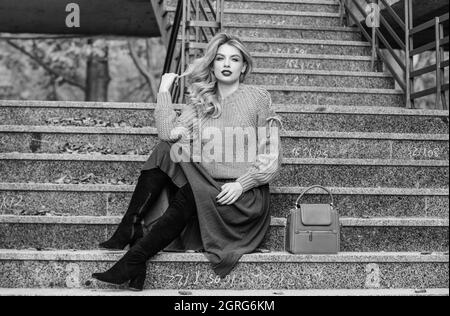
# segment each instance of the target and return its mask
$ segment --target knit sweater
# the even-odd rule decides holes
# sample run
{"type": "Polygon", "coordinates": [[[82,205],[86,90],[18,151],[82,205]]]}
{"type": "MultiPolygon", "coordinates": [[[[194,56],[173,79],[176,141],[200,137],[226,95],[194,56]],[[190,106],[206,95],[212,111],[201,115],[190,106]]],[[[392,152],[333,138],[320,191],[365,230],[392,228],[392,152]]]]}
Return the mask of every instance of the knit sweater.
{"type": "Polygon", "coordinates": [[[235,92],[219,101],[222,107],[222,114],[217,118],[200,115],[190,101],[183,107],[180,116],[174,111],[170,92],[158,92],[155,113],[156,124],[159,138],[164,141],[175,142],[192,142],[195,138],[200,139],[201,149],[201,164],[214,179],[234,179],[242,185],[244,192],[273,180],[279,172],[282,161],[282,156],[280,134],[282,125],[280,117],[276,115],[271,106],[271,97],[268,91],[256,86],[241,83],[235,92]],[[238,137],[229,137],[233,130],[244,130],[247,136],[243,137],[238,141],[238,137]],[[195,125],[201,133],[195,132],[195,125]]]}

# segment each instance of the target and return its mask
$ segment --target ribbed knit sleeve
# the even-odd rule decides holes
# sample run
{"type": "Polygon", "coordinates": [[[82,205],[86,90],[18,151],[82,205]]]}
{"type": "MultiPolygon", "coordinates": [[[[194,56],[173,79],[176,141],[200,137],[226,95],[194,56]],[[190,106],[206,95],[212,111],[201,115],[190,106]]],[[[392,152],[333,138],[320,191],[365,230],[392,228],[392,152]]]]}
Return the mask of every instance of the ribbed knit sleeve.
{"type": "Polygon", "coordinates": [[[280,135],[282,127],[281,119],[270,106],[272,102],[269,92],[261,88],[261,99],[259,103],[260,107],[258,109],[258,128],[264,128],[265,132],[265,137],[258,137],[258,153],[255,160],[252,164],[248,171],[236,180],[238,182],[242,185],[244,192],[245,192],[255,187],[268,183],[276,177],[281,167],[282,161],[282,149],[280,135]]]}
{"type": "Polygon", "coordinates": [[[155,111],[155,115],[156,127],[158,132],[158,136],[161,140],[173,142],[182,141],[180,142],[190,139],[194,121],[197,116],[196,111],[192,104],[187,104],[182,108],[181,115],[179,115],[174,111],[170,92],[159,92],[157,95],[157,105],[155,111]]]}

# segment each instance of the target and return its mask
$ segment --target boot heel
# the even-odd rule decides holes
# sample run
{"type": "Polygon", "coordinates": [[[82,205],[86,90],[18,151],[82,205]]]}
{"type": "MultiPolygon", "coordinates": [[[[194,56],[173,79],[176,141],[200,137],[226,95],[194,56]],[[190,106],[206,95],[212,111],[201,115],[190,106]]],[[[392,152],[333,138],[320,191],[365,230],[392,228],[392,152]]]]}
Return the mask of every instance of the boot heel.
{"type": "Polygon", "coordinates": [[[129,289],[135,291],[142,291],[143,289],[146,277],[146,268],[145,270],[141,272],[134,278],[130,280],[129,285],[129,289]]]}

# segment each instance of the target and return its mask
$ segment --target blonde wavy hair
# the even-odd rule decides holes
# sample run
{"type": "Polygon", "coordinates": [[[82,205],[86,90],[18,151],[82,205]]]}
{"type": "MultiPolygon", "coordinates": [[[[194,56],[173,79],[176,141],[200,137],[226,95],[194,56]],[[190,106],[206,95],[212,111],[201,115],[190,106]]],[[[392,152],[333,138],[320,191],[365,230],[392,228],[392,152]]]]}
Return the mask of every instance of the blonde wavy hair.
{"type": "Polygon", "coordinates": [[[253,60],[248,50],[238,37],[221,32],[217,34],[211,39],[206,48],[206,51],[203,57],[194,60],[188,67],[188,68],[180,77],[186,76],[188,80],[189,101],[194,105],[198,113],[202,115],[209,115],[214,118],[219,117],[222,112],[222,108],[218,100],[217,93],[217,80],[214,74],[213,64],[218,50],[221,45],[226,44],[234,47],[240,51],[243,57],[243,61],[247,66],[244,72],[240,75],[239,82],[243,82],[248,74],[253,70],[253,60]]]}

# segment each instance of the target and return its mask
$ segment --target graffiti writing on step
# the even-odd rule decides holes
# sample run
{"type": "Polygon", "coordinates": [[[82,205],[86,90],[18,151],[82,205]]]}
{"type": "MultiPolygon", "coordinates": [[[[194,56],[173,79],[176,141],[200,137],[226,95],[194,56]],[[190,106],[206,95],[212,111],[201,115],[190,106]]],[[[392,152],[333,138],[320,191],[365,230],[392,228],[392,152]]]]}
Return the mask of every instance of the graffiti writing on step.
{"type": "Polygon", "coordinates": [[[409,157],[411,158],[430,159],[434,158],[439,159],[437,158],[442,158],[441,156],[443,153],[443,149],[436,147],[437,148],[432,148],[425,146],[418,147],[414,146],[410,147],[409,148],[409,157]]]}
{"type": "Polygon", "coordinates": [[[273,289],[280,288],[294,288],[300,283],[309,286],[323,282],[323,276],[321,271],[312,271],[303,273],[298,277],[284,274],[276,275],[267,274],[260,270],[257,266],[254,271],[249,273],[248,276],[244,276],[237,274],[228,275],[223,279],[211,272],[198,271],[181,274],[167,274],[163,275],[165,282],[163,283],[170,287],[176,287],[180,288],[191,287],[205,287],[203,286],[222,288],[234,288],[244,286],[256,286],[260,288],[269,288],[273,289]]]}
{"type": "Polygon", "coordinates": [[[294,157],[307,158],[329,158],[329,155],[327,150],[315,149],[315,148],[304,146],[306,147],[301,147],[293,148],[292,150],[292,154],[294,157]]]}
{"type": "Polygon", "coordinates": [[[365,270],[366,274],[366,278],[365,287],[369,289],[376,289],[380,288],[380,278],[381,280],[380,273],[380,268],[378,264],[372,263],[366,266],[365,270]]]}

